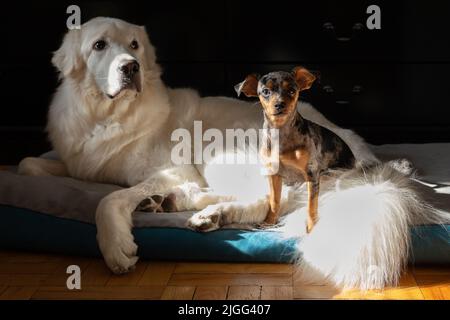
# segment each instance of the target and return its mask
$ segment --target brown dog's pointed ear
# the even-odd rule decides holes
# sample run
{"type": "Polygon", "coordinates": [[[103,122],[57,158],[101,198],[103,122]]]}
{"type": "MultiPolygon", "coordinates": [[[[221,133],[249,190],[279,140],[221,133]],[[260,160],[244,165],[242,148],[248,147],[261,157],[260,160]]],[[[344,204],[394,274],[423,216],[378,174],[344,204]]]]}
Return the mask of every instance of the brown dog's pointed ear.
{"type": "Polygon", "coordinates": [[[312,85],[316,78],[316,77],[305,68],[301,66],[298,66],[293,69],[292,73],[294,76],[299,87],[300,92],[301,91],[309,89],[312,85]]]}
{"type": "Polygon", "coordinates": [[[238,96],[240,96],[241,92],[245,94],[248,97],[254,97],[258,96],[257,91],[258,84],[260,76],[257,74],[249,74],[244,81],[236,85],[235,86],[234,88],[238,96]]]}

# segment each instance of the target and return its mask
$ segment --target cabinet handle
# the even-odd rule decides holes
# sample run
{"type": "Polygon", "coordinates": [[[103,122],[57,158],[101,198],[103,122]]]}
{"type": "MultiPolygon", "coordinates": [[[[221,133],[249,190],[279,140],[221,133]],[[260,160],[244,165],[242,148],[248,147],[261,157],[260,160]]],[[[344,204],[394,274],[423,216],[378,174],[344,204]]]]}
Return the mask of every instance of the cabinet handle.
{"type": "MultiPolygon", "coordinates": [[[[357,95],[361,93],[363,91],[363,87],[360,85],[354,85],[352,88],[351,92],[353,95],[357,95]]],[[[334,88],[330,85],[325,85],[321,88],[325,91],[326,94],[331,95],[335,93],[335,92],[334,88]]],[[[343,105],[350,104],[351,97],[348,96],[351,96],[350,94],[347,94],[347,97],[349,97],[350,99],[343,99],[335,100],[335,103],[341,105],[343,105]]]]}
{"type": "Polygon", "coordinates": [[[327,33],[337,41],[342,42],[346,42],[350,41],[358,36],[364,29],[364,25],[361,23],[355,23],[352,28],[352,32],[350,36],[338,36],[336,32],[336,30],[334,26],[331,22],[325,22],[323,26],[323,30],[327,33]]]}
{"type": "Polygon", "coordinates": [[[333,87],[329,85],[325,85],[324,87],[323,85],[323,89],[326,93],[330,94],[334,92],[334,91],[333,87]]]}
{"type": "MultiPolygon", "coordinates": [[[[354,85],[352,88],[351,92],[355,94],[358,94],[362,92],[363,91],[363,87],[360,85],[354,85]]],[[[330,94],[334,93],[334,88],[330,85],[325,85],[321,88],[327,93],[330,94]]]]}
{"type": "Polygon", "coordinates": [[[361,93],[361,92],[363,89],[361,85],[354,85],[352,91],[354,94],[358,94],[361,93]]]}

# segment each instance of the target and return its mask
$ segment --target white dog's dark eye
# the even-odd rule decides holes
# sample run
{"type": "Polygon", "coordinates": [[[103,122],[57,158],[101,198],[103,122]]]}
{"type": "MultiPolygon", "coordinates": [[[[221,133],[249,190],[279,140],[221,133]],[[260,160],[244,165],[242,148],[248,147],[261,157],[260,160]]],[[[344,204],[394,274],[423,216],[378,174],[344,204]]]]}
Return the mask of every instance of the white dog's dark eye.
{"type": "Polygon", "coordinates": [[[99,51],[103,50],[106,46],[106,42],[104,40],[100,40],[96,42],[95,43],[93,47],[93,49],[99,51]]]}
{"type": "Polygon", "coordinates": [[[135,50],[139,48],[139,45],[137,41],[135,40],[133,40],[130,45],[130,49],[131,48],[135,50]]]}

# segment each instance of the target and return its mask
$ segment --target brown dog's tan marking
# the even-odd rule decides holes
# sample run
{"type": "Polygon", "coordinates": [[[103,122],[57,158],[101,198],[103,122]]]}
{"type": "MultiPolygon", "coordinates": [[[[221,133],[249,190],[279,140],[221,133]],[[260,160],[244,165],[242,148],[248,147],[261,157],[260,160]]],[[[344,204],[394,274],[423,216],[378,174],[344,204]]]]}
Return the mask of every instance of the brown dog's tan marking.
{"type": "Polygon", "coordinates": [[[308,164],[309,162],[310,154],[308,150],[304,148],[302,149],[297,149],[293,151],[289,151],[281,154],[279,155],[280,161],[282,164],[295,169],[299,171],[304,176],[305,180],[308,180],[307,173],[306,174],[308,164]]]}
{"type": "Polygon", "coordinates": [[[270,188],[269,203],[270,207],[264,222],[268,224],[275,224],[278,220],[280,209],[280,204],[282,185],[282,177],[276,174],[268,176],[270,188]]]}
{"type": "Polygon", "coordinates": [[[318,219],[318,206],[319,186],[319,182],[307,181],[308,197],[308,206],[307,210],[308,210],[307,230],[308,234],[312,230],[318,219]]]}
{"type": "Polygon", "coordinates": [[[280,211],[280,201],[282,186],[282,179],[294,177],[294,181],[302,179],[307,182],[308,198],[308,206],[307,233],[312,230],[318,219],[318,203],[320,176],[329,169],[350,167],[354,165],[354,156],[348,147],[340,138],[330,131],[302,118],[297,109],[297,103],[300,92],[310,88],[316,77],[303,67],[296,67],[291,73],[285,72],[272,72],[260,78],[254,74],[248,76],[244,82],[238,84],[235,88],[238,93],[243,92],[250,97],[258,96],[264,111],[264,128],[268,137],[271,129],[278,129],[279,137],[279,172],[273,172],[272,163],[268,159],[272,152],[272,141],[268,138],[261,151],[265,163],[272,175],[269,176],[270,190],[269,200],[270,207],[265,222],[271,224],[277,222],[280,211]]]}

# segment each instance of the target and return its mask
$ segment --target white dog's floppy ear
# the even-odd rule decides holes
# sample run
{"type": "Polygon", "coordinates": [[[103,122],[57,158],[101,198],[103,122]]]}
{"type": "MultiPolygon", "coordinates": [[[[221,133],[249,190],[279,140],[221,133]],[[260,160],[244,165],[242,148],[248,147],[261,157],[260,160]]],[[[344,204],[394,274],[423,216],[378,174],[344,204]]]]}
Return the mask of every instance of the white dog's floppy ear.
{"type": "Polygon", "coordinates": [[[72,74],[81,68],[83,61],[81,55],[81,31],[75,29],[69,31],[64,37],[63,42],[61,46],[58,50],[54,52],[52,60],[53,65],[56,67],[61,74],[62,77],[66,77],[72,74]]]}
{"type": "Polygon", "coordinates": [[[260,76],[257,74],[249,74],[244,81],[236,85],[235,86],[234,88],[238,96],[240,96],[241,92],[245,94],[248,97],[254,97],[258,96],[257,91],[258,84],[260,76]]]}
{"type": "Polygon", "coordinates": [[[146,70],[159,70],[159,68],[156,63],[156,57],[155,50],[153,46],[150,42],[145,26],[141,26],[139,27],[140,31],[140,36],[144,49],[145,56],[146,70]]]}

